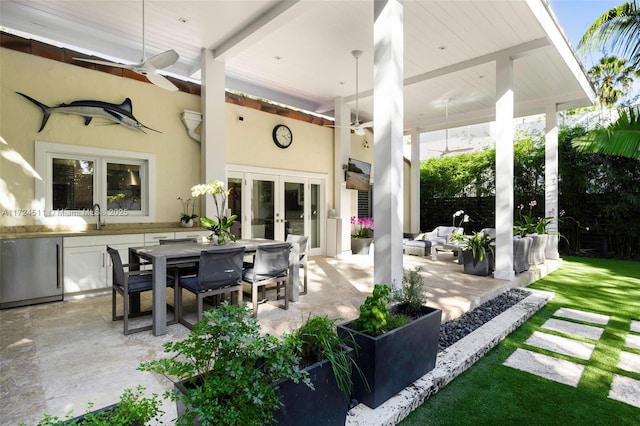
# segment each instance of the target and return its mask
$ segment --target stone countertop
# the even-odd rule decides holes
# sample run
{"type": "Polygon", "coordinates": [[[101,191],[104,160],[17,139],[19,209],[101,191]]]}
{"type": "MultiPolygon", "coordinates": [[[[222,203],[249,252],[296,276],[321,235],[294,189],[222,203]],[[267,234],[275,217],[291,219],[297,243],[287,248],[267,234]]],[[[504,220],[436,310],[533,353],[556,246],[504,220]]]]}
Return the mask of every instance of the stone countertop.
{"type": "Polygon", "coordinates": [[[0,227],[0,239],[28,238],[49,237],[64,237],[87,236],[113,235],[172,232],[206,231],[206,228],[198,227],[183,227],[176,223],[142,223],[138,224],[116,224],[103,226],[99,231],[94,226],[78,229],[60,227],[42,226],[30,226],[0,227]]]}

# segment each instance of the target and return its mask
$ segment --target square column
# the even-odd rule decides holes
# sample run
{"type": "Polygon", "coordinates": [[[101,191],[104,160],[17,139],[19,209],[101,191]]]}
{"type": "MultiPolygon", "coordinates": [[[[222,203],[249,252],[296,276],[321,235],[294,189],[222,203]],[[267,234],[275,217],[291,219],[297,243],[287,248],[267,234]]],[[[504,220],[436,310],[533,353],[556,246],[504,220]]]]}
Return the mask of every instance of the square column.
{"type": "Polygon", "coordinates": [[[559,209],[558,198],[558,140],[557,109],[555,104],[547,106],[546,113],[545,156],[545,217],[553,217],[552,221],[547,227],[547,231],[549,235],[546,251],[546,258],[555,259],[559,259],[558,246],[559,238],[558,225],[559,209]]]}
{"type": "Polygon", "coordinates": [[[376,0],[374,4],[374,133],[375,192],[373,209],[375,222],[374,241],[374,283],[393,285],[401,285],[403,273],[402,234],[403,226],[403,90],[403,5],[401,0],[376,0]]]}
{"type": "MultiPolygon", "coordinates": [[[[202,49],[202,75],[201,98],[203,120],[201,130],[201,175],[202,183],[209,180],[218,180],[226,184],[226,155],[225,132],[225,63],[215,59],[213,53],[210,49],[202,49]]],[[[202,215],[210,217],[215,216],[215,210],[213,197],[207,196],[200,200],[206,200],[202,215]]]]}
{"type": "Polygon", "coordinates": [[[496,62],[496,177],[495,222],[496,231],[495,262],[494,278],[506,280],[515,280],[513,250],[514,178],[514,154],[513,141],[514,133],[513,129],[514,107],[513,78],[513,60],[508,57],[500,57],[496,62]]]}
{"type": "Polygon", "coordinates": [[[335,237],[339,243],[337,245],[337,256],[350,253],[350,239],[351,227],[350,223],[351,213],[351,191],[346,189],[344,165],[346,165],[351,154],[351,133],[350,128],[351,110],[342,97],[334,99],[335,117],[334,140],[334,208],[336,212],[336,217],[341,219],[342,227],[337,228],[342,232],[335,237]]]}
{"type": "Polygon", "coordinates": [[[420,233],[420,213],[421,209],[420,200],[420,133],[418,128],[413,128],[411,132],[411,159],[410,182],[410,232],[415,233],[420,233]]]}

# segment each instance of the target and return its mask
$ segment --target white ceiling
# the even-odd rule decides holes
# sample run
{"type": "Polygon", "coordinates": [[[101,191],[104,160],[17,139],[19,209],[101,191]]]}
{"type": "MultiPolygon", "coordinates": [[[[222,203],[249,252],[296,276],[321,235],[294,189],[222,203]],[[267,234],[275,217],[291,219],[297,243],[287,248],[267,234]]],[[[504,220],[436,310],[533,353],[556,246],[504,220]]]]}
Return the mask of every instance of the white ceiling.
{"type": "MultiPolygon", "coordinates": [[[[201,49],[213,49],[217,58],[225,62],[228,88],[331,116],[335,98],[341,96],[353,106],[355,98],[355,61],[350,52],[356,48],[365,51],[359,62],[359,115],[366,120],[373,117],[373,2],[362,0],[252,0],[145,0],[145,40],[147,57],[172,48],[180,54],[180,60],[168,70],[173,75],[199,78],[201,49]]],[[[404,70],[405,78],[404,109],[405,129],[417,128],[426,130],[493,120],[495,105],[495,58],[506,54],[514,58],[514,85],[517,116],[541,113],[551,104],[559,104],[560,109],[591,104],[591,88],[578,61],[543,0],[420,0],[404,0],[404,70]],[[448,98],[448,119],[445,124],[445,102],[448,98]]],[[[0,24],[4,30],[28,33],[128,63],[138,63],[142,54],[142,0],[0,0],[0,24]]]]}

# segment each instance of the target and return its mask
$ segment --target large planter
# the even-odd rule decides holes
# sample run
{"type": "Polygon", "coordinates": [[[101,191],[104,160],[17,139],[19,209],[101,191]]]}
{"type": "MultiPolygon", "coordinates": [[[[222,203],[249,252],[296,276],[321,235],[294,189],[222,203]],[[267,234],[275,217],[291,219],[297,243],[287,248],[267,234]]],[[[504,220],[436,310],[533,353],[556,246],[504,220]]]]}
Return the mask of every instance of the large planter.
{"type": "Polygon", "coordinates": [[[467,250],[462,252],[462,260],[465,273],[480,276],[487,276],[492,272],[493,257],[492,253],[488,250],[482,261],[477,261],[474,266],[474,260],[472,251],[467,250]]]}
{"type": "MultiPolygon", "coordinates": [[[[422,306],[423,315],[406,325],[375,337],[357,331],[352,327],[353,321],[338,325],[338,332],[341,336],[352,335],[358,348],[354,357],[357,364],[371,389],[369,391],[355,368],[352,374],[354,387],[354,397],[358,402],[363,403],[371,408],[377,407],[421,377],[434,368],[438,351],[439,333],[442,311],[436,308],[422,306]]],[[[401,306],[397,305],[392,307],[392,311],[397,311],[401,306]]]]}
{"type": "Polygon", "coordinates": [[[357,254],[366,255],[370,253],[370,248],[374,238],[351,238],[351,246],[352,254],[357,254]]]}
{"type": "MultiPolygon", "coordinates": [[[[276,383],[283,405],[275,414],[278,425],[344,425],[349,407],[350,402],[338,387],[332,367],[328,360],[323,360],[303,369],[308,372],[315,389],[314,391],[302,383],[297,384],[289,380],[276,383]]],[[[353,353],[353,349],[347,348],[349,352],[353,353]]]]}
{"type": "MultiPolygon", "coordinates": [[[[101,408],[67,420],[63,421],[60,425],[81,425],[85,423],[98,424],[90,417],[97,415],[101,413],[106,413],[111,411],[116,412],[118,404],[116,403],[109,405],[101,408]]],[[[130,426],[140,426],[140,423],[137,421],[133,421],[130,426]]],[[[109,422],[109,419],[103,419],[99,423],[103,425],[105,421],[109,422]]]]}
{"type": "Polygon", "coordinates": [[[531,234],[527,236],[532,237],[532,242],[529,253],[529,263],[532,265],[543,264],[546,259],[546,251],[548,236],[547,234],[531,234]]]}
{"type": "MultiPolygon", "coordinates": [[[[301,382],[297,384],[290,380],[283,380],[273,384],[278,390],[283,406],[273,414],[278,425],[344,425],[349,407],[350,402],[340,390],[337,385],[331,364],[328,360],[322,360],[303,369],[309,373],[309,377],[315,389],[310,389],[307,385],[301,382]]],[[[187,380],[174,384],[174,389],[181,394],[185,394],[187,389],[193,385],[187,380]]],[[[181,398],[177,398],[176,403],[178,417],[183,415],[187,409],[181,398]]],[[[348,352],[353,353],[353,348],[346,348],[348,352]]],[[[197,418],[194,426],[200,425],[197,418]]]]}

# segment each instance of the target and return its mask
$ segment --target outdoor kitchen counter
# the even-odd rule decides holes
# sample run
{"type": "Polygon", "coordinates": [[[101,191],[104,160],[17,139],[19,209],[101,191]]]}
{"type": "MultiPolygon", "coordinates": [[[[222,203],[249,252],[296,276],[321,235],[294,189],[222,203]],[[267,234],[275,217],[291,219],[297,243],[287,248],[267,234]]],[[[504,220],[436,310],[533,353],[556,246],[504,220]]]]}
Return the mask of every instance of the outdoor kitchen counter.
{"type": "Polygon", "coordinates": [[[180,226],[175,223],[133,223],[131,224],[121,224],[105,225],[99,230],[95,229],[95,225],[84,229],[78,230],[59,228],[58,229],[48,226],[18,226],[14,227],[4,226],[0,226],[0,239],[32,238],[45,237],[63,237],[86,236],[117,235],[148,233],[177,232],[204,231],[207,229],[200,227],[195,227],[189,228],[180,226]]]}

